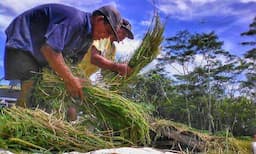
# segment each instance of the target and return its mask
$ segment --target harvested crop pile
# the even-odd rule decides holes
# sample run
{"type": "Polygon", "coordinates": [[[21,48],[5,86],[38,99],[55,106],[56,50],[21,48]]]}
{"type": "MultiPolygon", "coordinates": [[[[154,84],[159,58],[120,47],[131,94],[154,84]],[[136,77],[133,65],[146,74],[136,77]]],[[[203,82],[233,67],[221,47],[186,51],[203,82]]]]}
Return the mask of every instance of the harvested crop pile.
{"type": "Polygon", "coordinates": [[[141,106],[129,100],[122,97],[114,92],[101,88],[90,85],[85,85],[83,89],[84,93],[84,97],[83,100],[78,99],[74,99],[68,95],[64,86],[64,82],[57,77],[51,70],[45,69],[43,73],[44,79],[40,80],[34,93],[35,103],[39,105],[42,104],[49,110],[52,109],[63,111],[59,113],[65,113],[65,109],[70,105],[75,105],[78,109],[84,113],[84,117],[86,122],[83,123],[84,126],[92,125],[99,130],[104,131],[111,131],[115,132],[111,135],[117,135],[122,137],[130,141],[135,144],[140,143],[145,144],[149,142],[149,126],[147,122],[147,115],[143,110],[141,106]]]}
{"type": "Polygon", "coordinates": [[[169,149],[181,151],[189,151],[192,153],[201,153],[199,152],[212,154],[221,153],[250,153],[250,149],[251,143],[250,141],[236,139],[232,137],[217,136],[213,136],[205,133],[202,133],[198,130],[192,129],[185,125],[177,123],[167,120],[155,120],[151,124],[151,128],[152,145],[157,148],[165,149],[169,149]]]}
{"type": "Polygon", "coordinates": [[[114,144],[109,141],[90,132],[84,127],[74,127],[69,123],[57,118],[50,114],[38,109],[32,110],[21,108],[12,107],[3,109],[0,114],[0,148],[6,149],[10,149],[13,151],[17,150],[18,151],[23,150],[35,152],[44,151],[88,151],[97,149],[114,147],[114,144]]]}

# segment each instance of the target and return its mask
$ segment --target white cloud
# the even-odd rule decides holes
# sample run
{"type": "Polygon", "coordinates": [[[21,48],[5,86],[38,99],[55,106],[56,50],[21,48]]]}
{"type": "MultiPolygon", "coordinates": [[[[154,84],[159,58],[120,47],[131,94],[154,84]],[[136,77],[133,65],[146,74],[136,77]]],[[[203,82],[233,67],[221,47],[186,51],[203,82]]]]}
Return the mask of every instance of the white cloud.
{"type": "Polygon", "coordinates": [[[12,10],[16,13],[18,14],[28,9],[41,4],[50,3],[57,3],[61,1],[59,0],[43,0],[45,1],[39,0],[21,0],[23,1],[17,0],[1,0],[1,5],[3,5],[3,6],[8,8],[12,10]]]}
{"type": "Polygon", "coordinates": [[[166,65],[165,68],[166,72],[170,73],[170,76],[177,74],[181,75],[182,73],[183,75],[183,70],[182,72],[183,69],[181,65],[177,63],[172,63],[174,64],[169,65],[171,64],[166,65]]]}
{"type": "Polygon", "coordinates": [[[217,0],[191,0],[192,3],[201,4],[203,4],[216,1],[217,0]]]}
{"type": "MultiPolygon", "coordinates": [[[[196,56],[195,54],[195,59],[194,64],[195,62],[196,67],[203,66],[207,65],[206,64],[206,60],[205,62],[203,55],[199,54],[197,54],[196,56]]],[[[190,69],[191,71],[192,69],[192,68],[190,69]]],[[[194,66],[193,68],[194,69],[194,66]]]]}
{"type": "MultiPolygon", "coordinates": [[[[173,62],[175,63],[165,65],[165,68],[164,68],[166,72],[170,73],[170,77],[174,75],[182,75],[187,74],[191,72],[197,67],[202,67],[206,66],[207,62],[203,55],[202,54],[198,54],[194,56],[195,60],[187,63],[183,66],[180,64],[176,62],[173,62]]],[[[231,62],[232,61],[227,61],[229,60],[225,57],[223,56],[219,56],[215,59],[218,60],[223,64],[227,64],[231,62]]]]}
{"type": "Polygon", "coordinates": [[[144,67],[140,72],[140,74],[146,73],[151,70],[155,68],[157,63],[157,60],[153,60],[153,61],[144,67]]]}
{"type": "Polygon", "coordinates": [[[198,54],[198,55],[195,56],[195,58],[194,62],[191,62],[187,63],[183,66],[180,64],[176,62],[175,62],[171,64],[167,64],[165,67],[166,72],[170,73],[170,76],[175,75],[181,75],[188,74],[188,73],[193,71],[195,67],[202,66],[204,66],[206,63],[203,57],[203,56],[198,54]]]}
{"type": "Polygon", "coordinates": [[[139,23],[143,26],[149,26],[151,23],[151,21],[147,20],[148,21],[144,20],[139,23]]]}
{"type": "Polygon", "coordinates": [[[6,30],[6,28],[9,24],[10,22],[13,18],[14,17],[10,16],[0,14],[0,29],[3,29],[3,32],[5,28],[6,30]]]}
{"type": "Polygon", "coordinates": [[[255,2],[256,2],[256,0],[240,0],[240,2],[244,3],[255,2]]]}
{"type": "Polygon", "coordinates": [[[208,16],[223,15],[223,16],[234,15],[238,17],[245,16],[245,15],[254,14],[253,10],[246,10],[246,7],[244,10],[240,9],[235,9],[233,4],[244,3],[252,2],[256,2],[256,0],[241,0],[231,1],[225,0],[221,1],[213,0],[182,0],[184,1],[178,0],[159,0],[159,2],[157,6],[162,12],[175,18],[183,20],[189,20],[197,18],[200,18],[208,16]]]}
{"type": "Polygon", "coordinates": [[[133,40],[129,39],[125,39],[121,42],[117,43],[115,41],[115,43],[117,50],[117,57],[126,58],[127,56],[127,58],[131,57],[131,56],[138,47],[140,44],[141,40],[137,40],[135,39],[133,40]]]}
{"type": "MultiPolygon", "coordinates": [[[[239,25],[239,26],[243,27],[243,25],[249,25],[253,20],[255,16],[255,15],[252,10],[246,10],[242,11],[237,12],[237,14],[236,14],[238,17],[235,21],[231,23],[226,25],[226,26],[215,30],[216,33],[219,34],[227,32],[227,31],[235,26],[239,25]],[[246,18],[241,18],[238,16],[241,16],[241,14],[246,15],[246,18]]],[[[237,31],[237,33],[241,33],[245,31],[237,31]]]]}
{"type": "Polygon", "coordinates": [[[115,2],[111,0],[84,0],[76,1],[76,2],[73,0],[43,0],[45,1],[39,0],[21,0],[23,1],[17,0],[1,0],[0,2],[0,6],[4,8],[0,10],[0,29],[5,29],[8,24],[12,21],[14,17],[23,12],[29,9],[42,4],[53,3],[61,3],[67,5],[73,6],[82,10],[87,11],[92,11],[100,6],[110,4],[116,7],[118,7],[118,4],[115,2]]]}
{"type": "Polygon", "coordinates": [[[186,12],[187,16],[188,15],[187,11],[188,13],[190,10],[189,4],[185,2],[187,2],[188,1],[172,0],[159,0],[159,3],[157,7],[163,12],[166,14],[171,15],[177,15],[182,14],[186,12]]]}
{"type": "Polygon", "coordinates": [[[104,0],[106,1],[100,0],[81,0],[77,1],[71,0],[33,0],[25,0],[19,1],[21,0],[1,0],[0,4],[5,7],[10,9],[16,13],[17,14],[21,13],[26,10],[36,6],[38,5],[50,3],[60,3],[68,5],[74,6],[83,10],[90,11],[102,5],[106,5],[109,4],[113,5],[117,7],[118,6],[116,2],[109,0],[104,0]]]}
{"type": "Polygon", "coordinates": [[[76,1],[74,4],[74,0],[61,0],[61,3],[67,4],[75,7],[80,9],[84,11],[90,11],[88,12],[95,10],[93,9],[97,9],[97,8],[102,6],[103,5],[113,5],[113,6],[118,8],[120,6],[117,3],[111,0],[82,0],[76,1]]]}

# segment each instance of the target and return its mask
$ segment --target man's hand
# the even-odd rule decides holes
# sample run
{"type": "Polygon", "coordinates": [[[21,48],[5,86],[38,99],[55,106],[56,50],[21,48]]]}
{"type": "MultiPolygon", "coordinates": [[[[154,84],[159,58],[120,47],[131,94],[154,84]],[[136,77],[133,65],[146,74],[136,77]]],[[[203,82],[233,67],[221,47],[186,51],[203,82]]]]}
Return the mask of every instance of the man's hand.
{"type": "Polygon", "coordinates": [[[124,76],[129,76],[132,72],[132,68],[130,67],[126,64],[117,64],[117,70],[119,75],[124,76]]]}
{"type": "Polygon", "coordinates": [[[51,47],[46,44],[41,47],[41,51],[44,56],[46,59],[50,67],[64,80],[66,88],[71,95],[71,96],[76,97],[80,97],[82,100],[83,96],[82,86],[84,82],[85,81],[73,76],[73,75],[69,68],[66,64],[64,60],[61,52],[57,52],[52,49],[51,47]]]}
{"type": "Polygon", "coordinates": [[[127,76],[131,74],[132,70],[127,64],[122,64],[114,63],[114,62],[107,59],[101,55],[100,56],[100,51],[97,50],[96,47],[93,46],[92,49],[91,59],[91,63],[103,69],[108,69],[112,71],[116,72],[120,75],[123,76],[127,76]]]}
{"type": "Polygon", "coordinates": [[[81,97],[79,98],[83,99],[83,85],[85,81],[84,79],[76,78],[78,77],[74,77],[72,78],[71,78],[67,80],[64,79],[65,84],[66,88],[72,97],[81,97]]]}

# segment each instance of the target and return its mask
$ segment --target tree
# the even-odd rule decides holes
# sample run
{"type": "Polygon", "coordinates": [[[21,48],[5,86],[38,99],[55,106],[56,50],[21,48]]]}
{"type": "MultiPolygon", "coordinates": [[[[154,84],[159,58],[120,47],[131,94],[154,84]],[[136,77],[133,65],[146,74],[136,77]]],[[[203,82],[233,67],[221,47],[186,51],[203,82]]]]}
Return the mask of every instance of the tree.
{"type": "Polygon", "coordinates": [[[153,106],[153,111],[155,116],[161,117],[165,117],[164,113],[161,113],[160,110],[163,106],[168,106],[171,102],[171,100],[169,100],[171,92],[170,93],[171,87],[171,80],[166,78],[163,76],[159,74],[155,70],[151,70],[150,72],[138,76],[137,80],[134,80],[134,82],[129,84],[129,86],[124,90],[128,92],[123,93],[125,96],[129,98],[134,100],[139,103],[144,103],[148,106],[153,106]]]}
{"type": "Polygon", "coordinates": [[[228,52],[222,49],[223,42],[219,41],[217,35],[213,32],[210,33],[194,34],[193,35],[186,31],[180,31],[177,35],[173,37],[167,38],[166,49],[165,47],[166,56],[165,56],[159,60],[163,62],[161,63],[177,64],[182,68],[179,70],[179,74],[174,75],[175,79],[174,82],[179,96],[184,97],[184,103],[186,104],[187,120],[188,125],[191,126],[191,122],[196,127],[200,126],[201,129],[207,129],[211,132],[214,132],[215,128],[213,112],[214,112],[215,106],[214,106],[217,99],[225,98],[226,89],[225,85],[236,77],[232,72],[235,68],[235,57],[228,52]]]}
{"type": "Polygon", "coordinates": [[[252,46],[252,49],[251,49],[246,52],[244,56],[245,60],[245,66],[247,67],[246,76],[247,80],[243,82],[242,86],[247,96],[249,96],[256,104],[256,40],[255,42],[256,34],[256,16],[253,21],[249,26],[249,30],[246,32],[244,32],[240,35],[245,36],[246,36],[254,38],[254,41],[250,41],[242,42],[242,45],[248,46],[252,46]]]}
{"type": "Polygon", "coordinates": [[[175,62],[179,64],[181,66],[182,70],[180,70],[176,69],[178,73],[182,76],[177,75],[176,77],[179,78],[185,78],[180,80],[178,81],[184,83],[178,83],[179,88],[181,93],[184,97],[185,102],[186,106],[187,119],[187,123],[191,128],[191,117],[190,104],[191,106],[188,96],[189,81],[190,82],[189,76],[185,76],[191,71],[189,66],[194,60],[194,56],[196,52],[194,51],[192,46],[190,42],[190,38],[193,36],[187,31],[181,31],[176,34],[176,36],[170,37],[166,39],[167,43],[165,47],[165,52],[166,54],[164,59],[161,59],[161,61],[166,63],[167,61],[170,65],[171,64],[175,62]]]}

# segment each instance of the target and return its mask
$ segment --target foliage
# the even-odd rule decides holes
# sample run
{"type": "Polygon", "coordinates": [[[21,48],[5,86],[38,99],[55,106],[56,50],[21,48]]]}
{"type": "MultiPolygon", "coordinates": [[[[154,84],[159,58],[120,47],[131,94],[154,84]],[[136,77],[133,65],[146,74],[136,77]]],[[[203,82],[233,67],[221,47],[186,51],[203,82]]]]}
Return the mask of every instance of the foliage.
{"type": "Polygon", "coordinates": [[[253,47],[245,53],[244,57],[245,59],[243,65],[247,68],[245,71],[247,80],[243,81],[241,88],[243,88],[243,91],[242,91],[245,95],[249,97],[255,102],[256,102],[256,63],[256,40],[255,42],[256,34],[256,16],[253,21],[249,26],[249,30],[246,32],[244,32],[240,35],[245,36],[252,37],[254,41],[244,42],[241,43],[243,44],[241,45],[253,47]]]}
{"type": "MultiPolygon", "coordinates": [[[[246,56],[247,62],[223,49],[222,50],[223,42],[219,41],[217,36],[214,32],[198,34],[191,34],[187,31],[180,31],[174,36],[166,38],[164,49],[164,55],[158,58],[158,62],[156,69],[146,74],[141,75],[137,80],[137,82],[133,82],[128,89],[132,91],[131,93],[125,93],[125,95],[132,99],[139,100],[137,101],[155,105],[155,116],[162,117],[184,123],[189,125],[189,127],[193,127],[204,130],[208,130],[213,133],[227,131],[231,134],[238,136],[243,135],[251,135],[256,132],[255,123],[255,110],[254,98],[251,92],[255,89],[254,81],[255,75],[252,73],[255,67],[253,56],[249,54],[246,56]],[[246,82],[241,82],[244,87],[240,89],[241,73],[245,71],[249,71],[246,82]],[[170,75],[166,70],[171,67],[178,73],[170,75]]],[[[253,33],[248,33],[251,37],[253,33]]],[[[255,26],[255,24],[250,25],[255,26]]]]}
{"type": "Polygon", "coordinates": [[[157,117],[159,117],[162,115],[161,110],[163,107],[171,105],[171,101],[168,99],[171,97],[170,90],[167,88],[171,88],[170,85],[171,85],[171,81],[163,76],[160,75],[153,71],[151,71],[143,75],[137,77],[137,79],[130,83],[127,87],[122,89],[122,94],[123,96],[131,99],[138,103],[144,103],[151,107],[151,105],[155,108],[152,110],[152,114],[157,117]]]}

